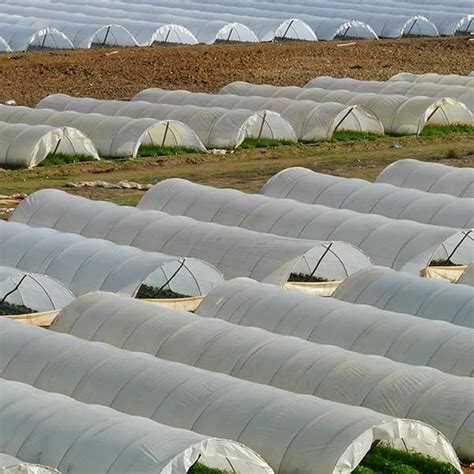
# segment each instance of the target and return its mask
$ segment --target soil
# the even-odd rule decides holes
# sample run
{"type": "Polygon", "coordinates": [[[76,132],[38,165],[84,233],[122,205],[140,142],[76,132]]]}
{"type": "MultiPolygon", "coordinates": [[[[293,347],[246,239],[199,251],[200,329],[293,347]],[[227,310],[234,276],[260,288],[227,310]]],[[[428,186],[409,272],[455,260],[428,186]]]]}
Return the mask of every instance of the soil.
{"type": "Polygon", "coordinates": [[[111,99],[129,98],[144,88],[159,87],[197,91],[216,92],[227,83],[238,80],[279,85],[303,85],[310,79],[320,75],[385,80],[402,71],[420,73],[429,72],[467,74],[474,68],[474,42],[465,37],[450,37],[446,38],[355,41],[353,45],[347,42],[329,42],[273,43],[225,45],[172,46],[166,47],[100,49],[69,51],[55,51],[0,54],[0,102],[13,99],[20,105],[33,106],[46,95],[56,93],[111,99]]]}

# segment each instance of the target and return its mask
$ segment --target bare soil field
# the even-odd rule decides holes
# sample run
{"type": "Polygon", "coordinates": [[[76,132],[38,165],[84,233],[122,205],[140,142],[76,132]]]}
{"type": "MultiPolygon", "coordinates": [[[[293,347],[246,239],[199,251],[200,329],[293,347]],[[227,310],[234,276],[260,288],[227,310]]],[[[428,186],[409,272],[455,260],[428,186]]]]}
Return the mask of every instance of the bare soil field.
{"type": "Polygon", "coordinates": [[[0,54],[0,102],[10,99],[16,100],[18,104],[32,106],[47,94],[60,93],[109,99],[128,98],[147,87],[181,88],[195,91],[216,92],[227,83],[238,80],[279,85],[302,85],[315,76],[324,75],[384,80],[401,71],[420,73],[429,72],[467,74],[474,68],[474,42],[465,37],[446,38],[357,41],[353,45],[346,42],[300,42],[225,45],[171,46],[165,47],[102,49],[0,54]]]}

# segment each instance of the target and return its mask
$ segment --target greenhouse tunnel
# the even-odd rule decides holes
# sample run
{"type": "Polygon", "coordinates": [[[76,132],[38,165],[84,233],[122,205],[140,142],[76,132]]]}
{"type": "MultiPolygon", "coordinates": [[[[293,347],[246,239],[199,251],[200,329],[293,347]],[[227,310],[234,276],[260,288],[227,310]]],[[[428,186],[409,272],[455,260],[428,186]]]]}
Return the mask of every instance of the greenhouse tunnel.
{"type": "Polygon", "coordinates": [[[102,343],[91,342],[71,336],[17,323],[6,319],[0,319],[0,328],[4,341],[0,361],[0,374],[4,379],[33,384],[35,388],[56,391],[86,403],[101,404],[125,413],[142,416],[178,428],[192,430],[204,435],[237,441],[258,452],[274,470],[283,473],[320,474],[350,472],[358,465],[376,440],[383,441],[397,449],[412,450],[451,464],[461,472],[457,456],[450,442],[439,431],[424,423],[392,417],[364,408],[347,405],[307,395],[298,394],[185,365],[157,358],[152,355],[127,351],[102,343]]]}

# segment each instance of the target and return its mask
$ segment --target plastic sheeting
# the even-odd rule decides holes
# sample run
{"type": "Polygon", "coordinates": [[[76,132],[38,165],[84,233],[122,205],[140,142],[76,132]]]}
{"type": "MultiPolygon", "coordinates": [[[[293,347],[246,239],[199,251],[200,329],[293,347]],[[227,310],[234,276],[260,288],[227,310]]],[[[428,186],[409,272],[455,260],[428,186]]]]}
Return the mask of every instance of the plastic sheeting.
{"type": "Polygon", "coordinates": [[[24,167],[31,168],[37,165],[47,157],[50,153],[60,153],[70,155],[86,155],[91,157],[91,159],[99,159],[98,153],[91,141],[79,131],[70,127],[55,127],[44,125],[11,124],[5,123],[0,121],[0,164],[11,167],[24,167]]]}
{"type": "Polygon", "coordinates": [[[388,81],[402,81],[416,83],[432,83],[453,86],[474,87],[474,79],[471,77],[453,74],[445,75],[434,73],[420,74],[404,73],[400,73],[391,77],[388,81]]]}
{"type": "Polygon", "coordinates": [[[38,388],[74,396],[78,401],[102,404],[129,414],[148,417],[158,422],[216,437],[235,440],[255,450],[279,473],[349,473],[355,468],[376,439],[384,439],[396,447],[411,449],[451,463],[460,469],[454,450],[443,435],[426,424],[410,420],[397,419],[363,408],[346,405],[306,395],[302,395],[165,360],[146,354],[125,351],[103,343],[87,342],[69,335],[57,333],[0,319],[0,326],[3,341],[0,364],[0,373],[3,378],[29,383],[38,388]]]}
{"type": "Polygon", "coordinates": [[[466,403],[474,392],[474,380],[445,374],[429,368],[411,367],[379,357],[357,354],[333,346],[319,345],[296,338],[277,335],[260,329],[237,326],[218,319],[201,318],[189,313],[170,310],[160,306],[106,293],[93,293],[80,298],[60,312],[51,329],[92,341],[105,342],[127,350],[145,352],[160,358],[174,361],[299,393],[304,393],[347,404],[369,408],[375,411],[402,418],[411,418],[428,423],[446,435],[461,458],[474,460],[474,449],[470,449],[470,441],[474,428],[474,420],[470,421],[471,407],[466,403]],[[442,406],[450,406],[447,420],[442,406]],[[399,388],[406,385],[410,387],[401,394],[399,388]],[[401,395],[394,401],[395,394],[401,395]]]}
{"type": "Polygon", "coordinates": [[[384,169],[374,181],[378,183],[387,183],[398,187],[419,189],[426,192],[450,194],[456,197],[467,198],[474,198],[474,168],[460,168],[449,166],[439,163],[432,163],[409,159],[405,159],[396,161],[384,169]]]}
{"type": "Polygon", "coordinates": [[[25,123],[31,125],[67,126],[79,130],[88,137],[99,154],[104,157],[136,157],[141,145],[150,145],[172,147],[185,147],[205,151],[205,147],[194,132],[184,124],[176,121],[159,121],[152,119],[133,119],[125,117],[113,117],[96,114],[83,114],[75,112],[61,112],[45,109],[34,109],[26,107],[0,105],[0,121],[11,123],[25,123]]]}
{"type": "Polygon", "coordinates": [[[429,82],[416,83],[400,81],[367,81],[348,78],[335,78],[327,76],[322,76],[311,80],[306,84],[305,88],[319,88],[333,90],[347,90],[353,92],[375,93],[385,95],[401,94],[407,96],[423,96],[437,98],[451,98],[463,103],[471,112],[474,111],[474,99],[471,88],[467,87],[428,83],[429,82]]]}
{"type": "Polygon", "coordinates": [[[343,208],[370,214],[378,214],[395,219],[406,219],[423,223],[462,229],[472,229],[474,225],[474,199],[461,199],[445,194],[434,194],[412,189],[406,189],[383,183],[373,183],[360,179],[345,178],[318,173],[304,168],[297,167],[284,170],[272,177],[261,190],[262,194],[277,198],[288,198],[312,204],[321,204],[336,208],[343,208]]]}
{"type": "MultiPolygon", "coordinates": [[[[474,244],[470,237],[466,238],[464,233],[444,228],[407,221],[396,220],[377,215],[363,214],[346,210],[339,210],[324,206],[303,204],[297,201],[277,199],[255,194],[248,194],[235,190],[214,188],[196,184],[180,179],[169,179],[158,183],[144,195],[137,206],[142,209],[153,209],[176,215],[184,215],[203,221],[246,228],[251,230],[305,239],[335,239],[351,243],[365,252],[375,264],[412,272],[417,274],[428,265],[433,258],[442,259],[450,258],[461,263],[471,262],[474,257],[474,244]]],[[[20,220],[26,222],[32,211],[28,210],[20,220]]]]}
{"type": "MultiPolygon", "coordinates": [[[[47,392],[25,384],[1,379],[0,384],[0,416],[2,427],[0,434],[0,445],[2,449],[22,458],[55,466],[63,472],[73,474],[114,472],[118,474],[139,473],[183,474],[198,460],[205,465],[219,468],[233,466],[236,473],[247,474],[272,473],[271,468],[254,452],[242,445],[231,441],[212,438],[198,433],[163,425],[141,417],[127,415],[103,406],[85,404],[63,395],[47,392]]],[[[46,469],[42,472],[59,472],[46,469]]],[[[37,473],[41,471],[17,471],[37,473]]],[[[15,327],[20,323],[10,322],[15,327]]]]}
{"type": "Polygon", "coordinates": [[[411,314],[424,318],[446,321],[454,324],[471,328],[474,327],[474,289],[466,285],[455,285],[438,280],[421,278],[383,268],[372,268],[372,269],[355,274],[338,287],[332,297],[348,302],[359,304],[366,304],[390,311],[411,314]]]}
{"type": "Polygon", "coordinates": [[[431,321],[420,317],[383,310],[369,306],[352,304],[332,298],[317,298],[265,284],[259,284],[249,279],[236,279],[219,286],[208,294],[196,310],[196,314],[205,317],[222,319],[237,325],[256,327],[279,334],[293,336],[319,344],[330,344],[355,352],[382,356],[404,364],[434,367],[444,372],[462,376],[472,376],[474,351],[472,344],[473,333],[471,329],[440,321],[431,321]]]}
{"type": "Polygon", "coordinates": [[[474,287],[474,264],[469,264],[462,274],[456,283],[460,284],[472,286],[474,287]]]}
{"type": "Polygon", "coordinates": [[[392,95],[369,93],[350,92],[345,90],[331,90],[319,88],[305,88],[293,86],[283,87],[267,85],[258,85],[242,82],[233,82],[221,89],[220,94],[234,94],[242,96],[259,96],[276,98],[281,97],[299,100],[309,100],[317,102],[336,102],[348,105],[358,105],[363,107],[378,118],[383,125],[386,133],[397,135],[419,134],[427,124],[435,125],[468,124],[473,124],[473,116],[470,110],[461,102],[446,98],[408,97],[401,95],[392,95]]]}
{"type": "Polygon", "coordinates": [[[51,278],[45,275],[24,272],[11,267],[0,266],[0,300],[6,297],[5,301],[18,305],[22,305],[39,312],[56,310],[60,309],[71,302],[74,298],[73,293],[58,281],[51,278]]]}
{"type": "Polygon", "coordinates": [[[243,97],[235,95],[220,95],[201,93],[194,93],[182,90],[167,90],[154,88],[144,90],[135,96],[131,101],[140,100],[160,104],[185,105],[192,105],[210,107],[219,107],[230,109],[271,110],[280,114],[292,125],[298,139],[305,141],[312,141],[329,140],[336,130],[352,130],[364,132],[383,133],[383,126],[378,119],[367,112],[360,106],[347,106],[336,103],[329,103],[317,104],[311,101],[297,101],[283,98],[269,99],[258,97],[243,97]]]}
{"type": "Polygon", "coordinates": [[[60,472],[56,469],[36,464],[32,464],[26,463],[12,456],[5,454],[0,453],[0,473],[3,474],[60,474],[60,472]]]}
{"type": "Polygon", "coordinates": [[[147,251],[159,251],[175,255],[193,256],[197,255],[217,267],[228,279],[242,275],[282,286],[286,283],[292,272],[310,274],[332,280],[340,280],[360,269],[372,265],[370,259],[358,249],[344,242],[330,242],[290,239],[237,228],[199,222],[185,217],[175,217],[157,211],[142,211],[133,207],[124,207],[102,201],[93,201],[56,190],[43,190],[32,194],[18,206],[12,215],[11,220],[31,225],[52,227],[61,231],[74,232],[87,237],[97,237],[140,248],[147,251]]]}
{"type": "Polygon", "coordinates": [[[76,295],[100,289],[134,296],[143,283],[160,288],[169,289],[181,295],[194,296],[206,294],[212,288],[223,281],[222,275],[208,263],[195,259],[181,259],[163,254],[142,251],[133,247],[119,246],[105,240],[95,239],[87,239],[76,234],[62,233],[52,229],[36,228],[20,223],[0,221],[0,264],[28,272],[43,273],[58,280],[66,286],[76,295]]]}
{"type": "Polygon", "coordinates": [[[192,129],[207,148],[234,148],[238,146],[248,137],[296,141],[295,133],[289,122],[275,112],[267,111],[232,110],[215,107],[210,108],[193,106],[158,105],[140,101],[133,102],[100,100],[88,98],[76,98],[61,94],[47,96],[37,104],[36,108],[48,108],[61,111],[74,111],[86,113],[94,112],[106,115],[140,118],[153,118],[159,120],[176,120],[184,123],[192,129]]]}

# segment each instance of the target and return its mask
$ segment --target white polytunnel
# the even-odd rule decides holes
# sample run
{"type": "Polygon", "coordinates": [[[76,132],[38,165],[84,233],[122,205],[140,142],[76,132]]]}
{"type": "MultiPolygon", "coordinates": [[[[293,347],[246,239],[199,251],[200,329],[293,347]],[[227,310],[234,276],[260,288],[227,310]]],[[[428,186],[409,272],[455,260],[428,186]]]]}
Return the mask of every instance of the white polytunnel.
{"type": "MultiPolygon", "coordinates": [[[[3,474],[60,474],[59,470],[45,466],[37,464],[33,464],[27,463],[7,454],[0,453],[0,473],[3,474]]],[[[3,387],[3,380],[1,384],[3,387]]],[[[13,386],[13,383],[10,385],[13,386]]]]}
{"type": "MultiPolygon", "coordinates": [[[[0,433],[0,449],[23,459],[48,465],[58,469],[22,471],[12,471],[11,474],[28,473],[42,474],[63,472],[73,474],[113,472],[119,474],[135,473],[148,474],[182,474],[198,462],[208,467],[225,468],[233,466],[234,472],[244,474],[269,474],[274,472],[260,456],[242,444],[228,440],[220,439],[158,423],[140,416],[131,416],[104,406],[84,403],[58,393],[38,389],[29,384],[0,379],[0,418],[2,426],[0,433]]],[[[23,325],[10,321],[13,327],[23,325]]]]}
{"type": "Polygon", "coordinates": [[[417,96],[422,96],[434,98],[450,98],[463,103],[471,112],[474,111],[474,98],[472,92],[472,88],[455,85],[438,84],[426,82],[418,83],[399,81],[368,81],[349,78],[335,78],[328,76],[323,76],[310,80],[305,86],[305,88],[314,88],[330,90],[346,90],[351,92],[366,93],[374,93],[382,95],[396,95],[398,94],[410,97],[417,96]]]}
{"type": "MultiPolygon", "coordinates": [[[[371,214],[379,214],[394,219],[406,219],[423,223],[462,229],[472,229],[474,225],[474,198],[459,198],[446,194],[436,194],[424,192],[416,189],[400,188],[386,183],[373,183],[366,180],[340,177],[318,173],[306,168],[295,167],[285,169],[272,177],[262,188],[261,193],[270,197],[295,199],[302,202],[325,205],[336,208],[344,208],[359,212],[371,214]]],[[[474,239],[474,233],[470,238],[474,239]]]]}
{"type": "Polygon", "coordinates": [[[76,98],[61,94],[56,94],[44,98],[37,104],[36,108],[45,108],[63,111],[74,111],[84,113],[89,113],[93,112],[111,116],[122,116],[138,118],[153,118],[159,120],[174,120],[182,122],[191,128],[207,148],[234,148],[238,146],[248,137],[296,141],[296,135],[290,123],[280,115],[271,111],[230,110],[214,107],[180,106],[164,104],[154,104],[142,101],[129,102],[125,101],[102,100],[87,98],[76,98]]]}
{"type": "Polygon", "coordinates": [[[380,309],[366,305],[356,305],[333,298],[317,298],[271,285],[258,283],[250,279],[238,278],[217,287],[207,295],[196,310],[196,314],[204,317],[221,319],[240,326],[256,327],[282,335],[292,336],[319,344],[328,344],[358,353],[376,355],[409,365],[433,367],[444,372],[459,376],[470,377],[474,375],[472,363],[474,349],[472,344],[473,330],[442,321],[430,320],[410,315],[380,309]]]}
{"type": "Polygon", "coordinates": [[[348,106],[337,103],[324,103],[318,104],[311,101],[299,101],[283,98],[269,99],[255,96],[245,97],[230,94],[220,95],[201,93],[194,93],[182,90],[167,90],[155,88],[143,90],[130,100],[135,101],[144,101],[159,104],[184,105],[192,105],[208,107],[221,107],[227,109],[271,110],[278,113],[291,124],[299,140],[312,141],[329,140],[336,130],[353,130],[362,132],[383,133],[383,126],[378,119],[359,106],[348,106]]]}
{"type": "Polygon", "coordinates": [[[11,216],[11,220],[33,226],[50,227],[63,232],[73,232],[82,236],[106,239],[117,244],[134,246],[144,250],[188,257],[196,256],[212,264],[222,272],[226,279],[242,276],[282,286],[295,275],[299,278],[301,273],[309,279],[342,280],[352,273],[372,265],[371,260],[361,251],[349,243],[333,241],[329,242],[286,238],[238,228],[202,222],[186,217],[170,215],[162,212],[141,210],[134,207],[120,206],[107,202],[90,200],[57,190],[47,189],[32,194],[18,206],[11,216]]]}
{"type": "Polygon", "coordinates": [[[21,24],[8,24],[2,14],[0,18],[0,34],[11,51],[21,51],[51,49],[74,49],[74,46],[67,36],[56,28],[48,27],[39,28],[24,26],[21,24]]]}
{"type": "Polygon", "coordinates": [[[179,258],[154,252],[145,252],[133,247],[118,245],[108,241],[99,239],[88,239],[76,234],[64,233],[51,229],[32,227],[21,223],[0,221],[0,242],[2,249],[0,253],[0,265],[10,266],[26,272],[41,273],[58,280],[70,289],[76,296],[81,294],[100,289],[134,296],[143,284],[157,288],[162,292],[170,291],[180,296],[198,296],[206,294],[215,286],[223,282],[222,274],[206,262],[192,258],[179,258]]]}
{"type": "Polygon", "coordinates": [[[100,404],[128,414],[142,416],[161,423],[215,437],[237,441],[258,452],[275,471],[284,474],[296,473],[307,474],[349,473],[358,465],[375,441],[383,441],[398,449],[413,450],[450,463],[460,471],[460,467],[454,448],[441,432],[422,422],[391,417],[365,408],[347,405],[307,395],[299,394],[178,363],[157,358],[151,355],[123,350],[104,343],[90,342],[71,336],[3,319],[0,323],[1,336],[3,341],[0,356],[0,375],[6,379],[30,384],[37,388],[61,393],[82,402],[100,404]]]}
{"type": "Polygon", "coordinates": [[[9,45],[5,39],[1,36],[1,24],[0,26],[0,52],[11,52],[11,49],[9,45]]]}
{"type": "Polygon", "coordinates": [[[474,287],[474,264],[469,264],[459,278],[457,282],[459,284],[468,285],[474,287]]]}
{"type": "Polygon", "coordinates": [[[15,123],[11,124],[0,121],[0,165],[15,168],[20,167],[31,168],[37,166],[51,154],[79,155],[88,156],[92,160],[99,160],[99,156],[91,140],[78,130],[71,127],[56,127],[45,125],[32,125],[15,123]]]}
{"type": "Polygon", "coordinates": [[[163,307],[107,293],[92,293],[81,297],[62,310],[53,323],[52,330],[73,335],[89,341],[104,342],[128,350],[148,353],[160,358],[181,363],[298,393],[308,394],[351,405],[364,407],[393,416],[414,419],[428,423],[446,435],[461,458],[474,460],[474,449],[470,449],[470,435],[474,429],[474,420],[470,421],[471,408],[466,402],[474,391],[474,380],[467,377],[457,377],[429,368],[409,366],[382,357],[358,354],[333,346],[315,344],[298,338],[279,335],[256,328],[239,326],[217,319],[199,317],[190,313],[174,311],[163,307]],[[406,392],[400,395],[396,387],[413,380],[406,392]],[[450,417],[440,416],[440,406],[450,406],[450,417]],[[394,394],[399,394],[400,398],[394,402],[394,394]]]}
{"type": "Polygon", "coordinates": [[[449,194],[459,198],[474,198],[474,168],[458,168],[439,163],[433,163],[420,161],[412,159],[403,159],[395,162],[386,167],[378,176],[375,181],[377,183],[386,183],[403,188],[412,188],[431,193],[438,193],[449,194]]]}
{"type": "Polygon", "coordinates": [[[435,279],[426,279],[380,267],[376,267],[366,271],[362,271],[353,275],[337,288],[333,297],[351,303],[368,305],[394,312],[410,314],[420,317],[429,319],[447,321],[453,324],[470,328],[474,328],[474,288],[467,285],[455,285],[435,279]]]}
{"type": "MultiPolygon", "coordinates": [[[[249,194],[231,189],[219,189],[201,185],[180,179],[168,179],[158,183],[144,195],[138,205],[140,209],[152,209],[175,215],[185,215],[194,219],[295,238],[318,240],[333,239],[350,243],[363,251],[377,265],[381,265],[418,274],[434,260],[449,260],[464,264],[472,262],[474,258],[474,247],[473,238],[458,230],[408,221],[397,220],[374,214],[364,214],[357,212],[318,205],[306,204],[290,199],[277,199],[257,194],[249,194]]],[[[28,209],[24,211],[18,210],[19,215],[13,214],[13,219],[28,223],[36,211],[28,209]]],[[[29,206],[28,200],[21,203],[19,209],[29,206]]]]}
{"type": "Polygon", "coordinates": [[[125,117],[114,117],[98,114],[87,114],[75,112],[62,112],[46,109],[36,109],[25,107],[0,105],[0,121],[10,123],[25,123],[31,125],[66,126],[79,130],[88,137],[99,154],[104,157],[136,157],[142,145],[150,145],[170,147],[183,147],[205,151],[205,147],[194,132],[186,125],[175,120],[136,119],[125,117]]]}
{"type": "Polygon", "coordinates": [[[404,73],[402,72],[391,77],[388,81],[400,81],[416,83],[426,83],[424,82],[455,86],[474,87],[474,80],[472,77],[453,74],[446,75],[435,73],[418,74],[408,73],[404,73]]]}
{"type": "Polygon", "coordinates": [[[231,94],[243,96],[256,96],[276,98],[285,98],[323,103],[328,102],[336,102],[348,105],[358,105],[362,107],[380,120],[386,133],[397,135],[419,134],[426,125],[473,124],[473,117],[471,111],[461,102],[449,98],[409,97],[401,95],[386,95],[371,93],[350,92],[345,90],[331,90],[319,88],[306,88],[294,86],[280,87],[282,86],[259,85],[242,82],[233,82],[222,88],[219,94],[231,94]]]}
{"type": "Polygon", "coordinates": [[[5,302],[16,305],[21,305],[38,312],[56,310],[60,309],[71,302],[75,297],[73,293],[60,282],[43,274],[39,274],[24,272],[11,267],[0,266],[0,304],[5,302]]]}

